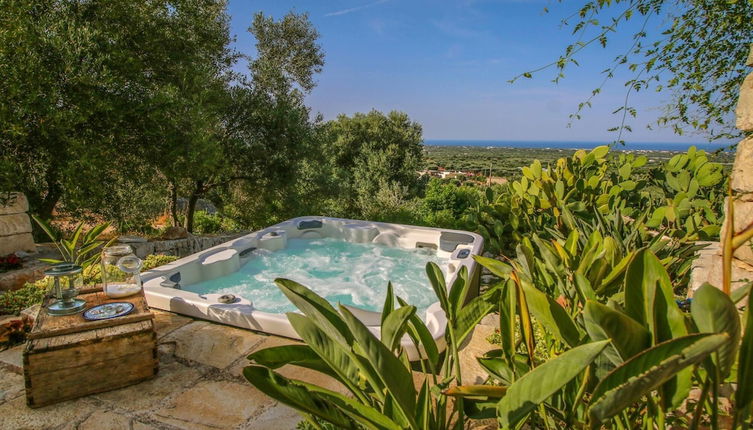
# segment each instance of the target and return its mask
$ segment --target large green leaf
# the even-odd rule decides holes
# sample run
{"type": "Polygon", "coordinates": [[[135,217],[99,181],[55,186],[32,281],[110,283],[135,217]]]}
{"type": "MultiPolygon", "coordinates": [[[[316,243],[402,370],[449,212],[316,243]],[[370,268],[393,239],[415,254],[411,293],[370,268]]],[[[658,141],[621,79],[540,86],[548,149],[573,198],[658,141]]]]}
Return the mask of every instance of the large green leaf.
{"type": "Polygon", "coordinates": [[[695,334],[667,341],[651,348],[633,357],[613,370],[597,385],[592,394],[592,399],[588,414],[595,423],[601,422],[617,414],[669,380],[682,370],[691,365],[699,363],[720,346],[727,342],[729,338],[726,334],[695,334]]]}
{"type": "Polygon", "coordinates": [[[611,339],[612,343],[605,351],[605,355],[614,365],[619,365],[629,358],[643,351],[651,346],[651,340],[650,333],[640,324],[622,312],[611,308],[595,301],[587,301],[583,315],[585,328],[593,341],[611,339]]]}
{"type": "Polygon", "coordinates": [[[510,428],[514,427],[541,403],[553,395],[577,376],[596,358],[610,341],[599,341],[579,346],[570,350],[532,370],[520,378],[509,387],[505,396],[500,401],[498,405],[498,419],[501,428],[510,428]]]}
{"type": "MultiPolygon", "coordinates": [[[[423,321],[415,313],[409,318],[409,323],[407,328],[407,332],[414,341],[419,352],[424,352],[432,374],[437,374],[440,365],[439,360],[440,360],[439,349],[431,333],[428,329],[423,321]]],[[[403,306],[407,306],[407,303],[398,297],[399,303],[403,306]]]]}
{"type": "Polygon", "coordinates": [[[510,361],[515,354],[515,341],[516,331],[515,327],[516,321],[516,309],[517,301],[515,296],[516,290],[513,280],[509,280],[501,286],[501,293],[499,303],[499,328],[501,340],[501,346],[506,358],[510,361]]]}
{"type": "Polygon", "coordinates": [[[448,296],[449,305],[454,308],[453,314],[457,315],[465,303],[471,283],[468,279],[468,271],[466,266],[462,266],[457,276],[450,289],[449,298],[448,296]]]}
{"type": "Polygon", "coordinates": [[[494,288],[477,297],[470,301],[467,305],[462,307],[460,311],[457,315],[454,322],[455,341],[459,347],[475,327],[481,320],[485,316],[495,309],[498,303],[499,297],[499,289],[494,288]]]}
{"type": "Polygon", "coordinates": [[[439,266],[432,262],[426,264],[426,272],[435,294],[439,301],[442,308],[448,316],[452,316],[454,312],[454,308],[449,304],[449,300],[447,294],[447,289],[444,275],[439,266]]]}
{"type": "Polygon", "coordinates": [[[360,393],[359,387],[362,377],[362,373],[348,347],[336,341],[326,332],[319,327],[310,319],[305,316],[295,313],[288,313],[287,317],[296,332],[317,355],[338,375],[338,379],[344,384],[355,394],[360,393]]]}
{"type": "MultiPolygon", "coordinates": [[[[672,285],[666,270],[656,256],[650,250],[644,249],[637,252],[627,269],[625,277],[625,311],[632,318],[647,327],[652,336],[652,344],[656,345],[662,342],[687,335],[687,329],[684,315],[675,303],[672,285]]],[[[684,401],[690,390],[692,376],[689,369],[678,373],[662,387],[663,394],[662,398],[665,407],[677,407],[684,401]]]]}
{"type": "Polygon", "coordinates": [[[406,330],[406,326],[410,318],[415,314],[416,310],[415,306],[404,306],[390,313],[381,325],[381,341],[392,351],[396,350],[400,343],[402,337],[406,330]]]}
{"type": "MultiPolygon", "coordinates": [[[[329,401],[316,393],[312,392],[305,387],[276,373],[272,370],[262,366],[251,365],[243,369],[244,376],[251,384],[270,397],[303,412],[313,415],[345,429],[357,429],[354,423],[334,405],[329,401]]],[[[392,428],[400,428],[396,426],[392,428]]]]}
{"type": "Polygon", "coordinates": [[[694,321],[700,332],[715,333],[726,333],[729,337],[729,341],[720,347],[713,356],[721,374],[721,378],[725,379],[729,373],[735,361],[740,341],[740,319],[738,311],[731,299],[720,290],[709,284],[705,283],[694,293],[691,312],[694,321]]]}
{"type": "Polygon", "coordinates": [[[344,306],[339,306],[343,319],[352,333],[362,357],[355,357],[364,359],[371,365],[385,390],[390,393],[395,401],[396,405],[415,429],[416,393],[410,369],[406,368],[400,360],[381,342],[375,337],[373,333],[344,306]]]}
{"type": "Polygon", "coordinates": [[[274,369],[281,367],[288,364],[307,368],[327,374],[337,378],[337,374],[322,359],[310,346],[302,344],[295,344],[291,345],[285,345],[268,348],[253,352],[247,358],[261,365],[274,369]]]}
{"type": "Polygon", "coordinates": [[[340,316],[330,303],[313,292],[306,287],[294,281],[281,278],[274,279],[278,287],[295,306],[315,323],[323,328],[340,343],[348,345],[352,343],[352,336],[347,329],[340,316]]]}
{"type": "Polygon", "coordinates": [[[578,345],[580,337],[577,327],[565,309],[551,297],[535,288],[524,282],[522,286],[529,308],[531,312],[538,322],[542,324],[548,331],[557,337],[560,341],[573,347],[578,345]]]}

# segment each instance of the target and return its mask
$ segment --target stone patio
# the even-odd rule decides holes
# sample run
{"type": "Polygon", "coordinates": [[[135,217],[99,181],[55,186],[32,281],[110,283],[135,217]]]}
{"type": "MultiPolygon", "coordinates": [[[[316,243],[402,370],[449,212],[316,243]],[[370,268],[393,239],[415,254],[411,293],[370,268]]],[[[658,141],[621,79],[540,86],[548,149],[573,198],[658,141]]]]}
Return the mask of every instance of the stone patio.
{"type": "MultiPolygon", "coordinates": [[[[277,345],[296,343],[292,340],[271,336],[155,310],[155,323],[159,345],[160,371],[154,379],[132,386],[32,410],[26,406],[21,357],[24,345],[0,352],[0,429],[121,429],[125,430],[174,429],[268,429],[281,430],[294,429],[301,419],[296,411],[264,395],[245,380],[241,373],[247,362],[246,356],[253,351],[277,345]]],[[[290,366],[279,370],[284,375],[343,392],[344,388],[335,381],[317,372],[290,366]]],[[[476,363],[473,356],[491,348],[485,339],[491,328],[482,324],[467,347],[464,361],[476,363]]],[[[470,380],[478,380],[479,376],[464,372],[464,377],[470,380]]]]}

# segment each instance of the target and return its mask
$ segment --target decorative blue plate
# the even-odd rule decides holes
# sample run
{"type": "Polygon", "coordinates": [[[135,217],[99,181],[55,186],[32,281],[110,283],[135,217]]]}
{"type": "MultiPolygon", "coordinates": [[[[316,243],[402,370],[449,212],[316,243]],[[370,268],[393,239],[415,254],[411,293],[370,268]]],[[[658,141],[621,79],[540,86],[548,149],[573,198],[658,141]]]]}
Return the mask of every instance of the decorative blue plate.
{"type": "Polygon", "coordinates": [[[128,302],[114,302],[95,306],[85,311],[83,314],[84,319],[91,321],[103,320],[110,319],[126,315],[133,311],[134,305],[128,302]]]}

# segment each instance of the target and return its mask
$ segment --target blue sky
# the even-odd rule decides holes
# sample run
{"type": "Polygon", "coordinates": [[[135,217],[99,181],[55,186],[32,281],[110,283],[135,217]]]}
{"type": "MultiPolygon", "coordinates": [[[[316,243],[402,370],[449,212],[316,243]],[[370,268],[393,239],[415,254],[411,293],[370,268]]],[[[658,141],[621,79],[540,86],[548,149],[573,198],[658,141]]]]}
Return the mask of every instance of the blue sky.
{"type": "MultiPolygon", "coordinates": [[[[252,1],[230,0],[231,31],[237,37],[236,48],[250,55],[254,54],[254,39],[247,31],[253,13],[261,11],[278,18],[291,10],[306,12],[321,35],[320,42],[326,55],[324,70],[317,78],[318,85],[306,100],[312,109],[330,120],[342,113],[400,110],[422,124],[425,139],[553,140],[574,141],[612,141],[616,137],[606,129],[619,123],[619,118],[611,113],[625,99],[624,74],[610,82],[581,120],[568,127],[569,116],[602,80],[601,72],[615,56],[631,43],[631,33],[616,34],[607,49],[589,47],[579,59],[580,67],[570,68],[565,79],[556,84],[550,82],[556,72],[552,69],[512,84],[506,82],[513,76],[555,60],[571,40],[571,27],[562,27],[559,20],[575,11],[579,3],[538,0],[297,0],[252,1]]],[[[637,142],[703,142],[701,136],[677,136],[669,129],[646,130],[645,125],[657,117],[668,95],[649,90],[632,96],[633,105],[639,109],[639,118],[632,121],[634,131],[625,140],[637,142]]]]}

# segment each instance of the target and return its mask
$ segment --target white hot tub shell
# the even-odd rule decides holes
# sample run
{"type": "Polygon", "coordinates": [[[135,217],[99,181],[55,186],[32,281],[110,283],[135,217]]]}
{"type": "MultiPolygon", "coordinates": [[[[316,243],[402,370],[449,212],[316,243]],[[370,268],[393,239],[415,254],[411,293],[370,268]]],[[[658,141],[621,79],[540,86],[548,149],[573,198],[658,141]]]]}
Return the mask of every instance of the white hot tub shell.
{"type": "MultiPolygon", "coordinates": [[[[221,303],[219,294],[199,294],[181,289],[181,287],[224,276],[236,271],[253,257],[253,250],[261,248],[271,251],[285,249],[288,238],[334,238],[357,243],[376,243],[398,248],[427,248],[435,250],[438,256],[448,259],[446,281],[448,288],[452,285],[464,265],[467,269],[472,283],[471,296],[478,293],[479,268],[472,256],[481,254],[483,250],[483,237],[472,232],[324,217],[299,217],[271,226],[153,269],[142,274],[146,298],[150,307],[257,331],[296,339],[300,339],[284,314],[264,312],[253,307],[253,297],[239,297],[232,303],[221,303]]],[[[428,307],[423,319],[441,350],[445,348],[444,337],[446,319],[438,301],[428,307]]],[[[380,313],[348,307],[379,337],[380,313]]],[[[402,345],[412,360],[419,357],[411,340],[406,335],[402,340],[402,345]]],[[[268,288],[278,288],[272,284],[268,288]]]]}

